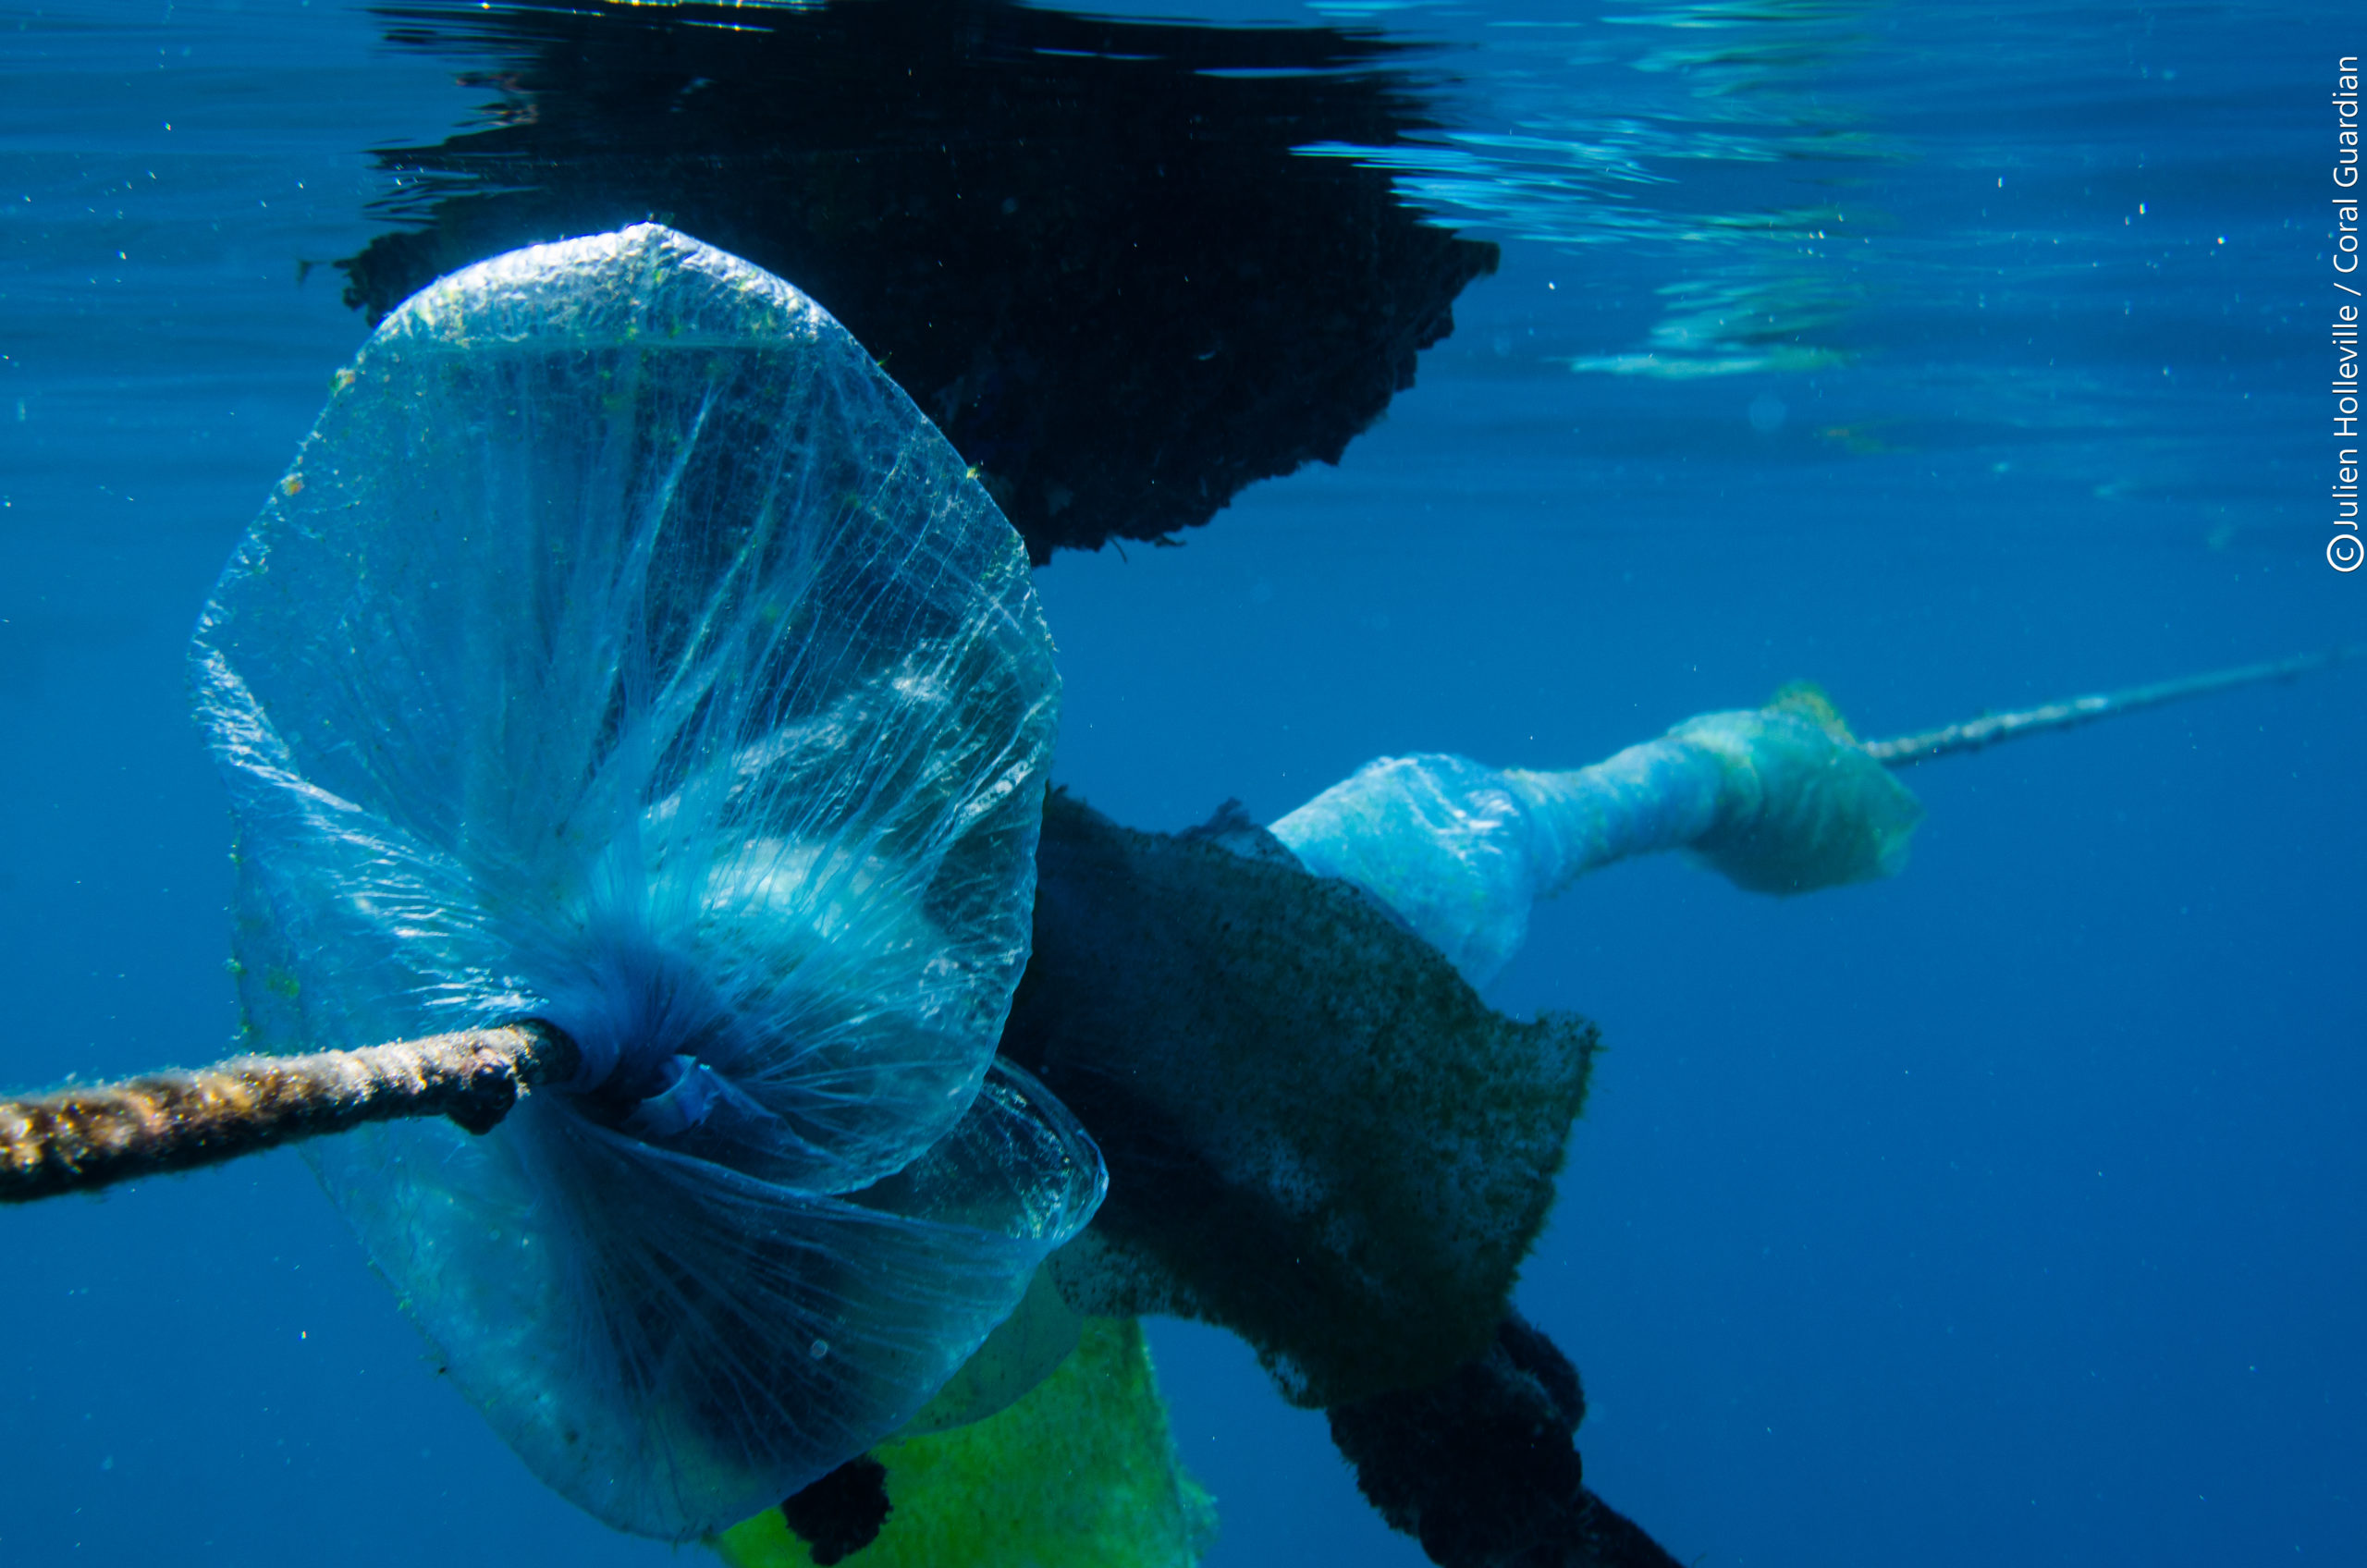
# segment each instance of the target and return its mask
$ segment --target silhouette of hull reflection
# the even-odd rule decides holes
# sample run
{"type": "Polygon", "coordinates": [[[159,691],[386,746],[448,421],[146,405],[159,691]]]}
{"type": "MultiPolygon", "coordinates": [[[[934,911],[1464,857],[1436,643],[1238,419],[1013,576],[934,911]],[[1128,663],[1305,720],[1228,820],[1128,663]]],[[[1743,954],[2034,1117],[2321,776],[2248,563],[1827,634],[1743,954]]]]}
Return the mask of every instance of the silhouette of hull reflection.
{"type": "Polygon", "coordinates": [[[1339,456],[1414,379],[1417,353],[1451,332],[1453,300],[1498,262],[1496,246],[1460,239],[1399,203],[1387,175],[1347,158],[1294,153],[1314,143],[1387,148],[1430,126],[1413,48],[1369,33],[1327,28],[1238,29],[1095,18],[993,0],[841,0],[795,11],[703,5],[425,5],[380,10],[397,44],[484,63],[472,79],[501,92],[495,127],[377,156],[407,187],[381,209],[407,225],[342,262],[349,300],[377,317],[435,277],[508,249],[655,218],[796,282],[846,325],[975,467],[1041,565],[1054,550],[1171,536],[1208,521],[1247,484],[1339,456]]]}

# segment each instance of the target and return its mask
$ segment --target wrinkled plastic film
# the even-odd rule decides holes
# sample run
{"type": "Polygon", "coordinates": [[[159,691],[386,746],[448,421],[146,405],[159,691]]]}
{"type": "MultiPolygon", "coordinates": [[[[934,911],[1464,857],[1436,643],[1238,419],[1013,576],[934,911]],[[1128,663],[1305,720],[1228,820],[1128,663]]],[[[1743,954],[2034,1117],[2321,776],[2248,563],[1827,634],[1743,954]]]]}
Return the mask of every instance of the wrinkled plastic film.
{"type": "Polygon", "coordinates": [[[1038,814],[1058,686],[1020,545],[954,453],[833,320],[779,278],[654,225],[503,256],[430,288],[374,334],[227,572],[197,639],[199,697],[239,817],[240,986],[261,1049],[345,1047],[531,1014],[566,1030],[586,1062],[578,1082],[534,1096],[484,1141],[432,1123],[384,1128],[320,1147],[314,1163],[464,1390],[545,1479],[611,1524],[661,1537],[717,1528],[792,1491],[904,1420],[1016,1301],[1037,1261],[1089,1219],[1102,1179],[1092,1145],[1042,1090],[987,1071],[1027,947],[1038,814]]]}
{"type": "Polygon", "coordinates": [[[1378,759],[1270,826],[1270,831],[1316,875],[1343,878],[1368,890],[1476,986],[1492,976],[1526,939],[1530,902],[1538,896],[1540,844],[1527,808],[1502,773],[1459,756],[1430,753],[1378,759]]]}
{"type": "MultiPolygon", "coordinates": [[[[1024,1396],[973,1425],[926,1434],[903,1434],[877,1450],[891,1509],[877,1538],[843,1560],[865,1568],[1195,1568],[1216,1533],[1216,1506],[1184,1468],[1174,1443],[1140,1325],[1132,1318],[1096,1317],[1070,1336],[1075,1352],[1024,1396]]],[[[715,1545],[728,1568],[811,1568],[819,1555],[790,1529],[781,1510],[773,1508],[731,1530],[715,1545]]]]}
{"type": "Polygon", "coordinates": [[[1687,849],[1747,889],[1787,894],[1895,874],[1920,811],[1910,794],[1850,739],[1821,698],[1800,695],[1766,709],[1703,716],[1589,767],[1564,772],[1499,771],[1449,753],[1379,759],[1272,825],[1271,831],[1313,872],[1351,881],[1371,892],[1478,986],[1493,978],[1525,941],[1531,903],[1559,893],[1584,874],[1633,855],[1687,849]]]}
{"type": "Polygon", "coordinates": [[[1851,738],[1829,703],[1814,688],[1795,687],[1767,709],[1701,716],[1677,727],[1669,738],[1710,750],[1724,759],[1731,785],[1717,821],[1686,846],[1700,860],[1746,890],[1787,895],[1893,876],[1905,867],[1909,839],[1923,813],[1915,797],[1851,738]]]}
{"type": "Polygon", "coordinates": [[[592,1126],[553,1096],[530,1097],[495,1135],[474,1140],[442,1121],[396,1122],[332,1145],[335,1157],[317,1161],[325,1182],[442,1349],[448,1372],[540,1478],[598,1517],[647,1535],[701,1534],[768,1506],[905,1424],[1018,1303],[1037,1263],[1088,1219],[1101,1194],[1098,1158],[1064,1111],[1020,1075],[997,1068],[946,1145],[962,1145],[949,1170],[889,1194],[799,1194],[592,1126]]]}

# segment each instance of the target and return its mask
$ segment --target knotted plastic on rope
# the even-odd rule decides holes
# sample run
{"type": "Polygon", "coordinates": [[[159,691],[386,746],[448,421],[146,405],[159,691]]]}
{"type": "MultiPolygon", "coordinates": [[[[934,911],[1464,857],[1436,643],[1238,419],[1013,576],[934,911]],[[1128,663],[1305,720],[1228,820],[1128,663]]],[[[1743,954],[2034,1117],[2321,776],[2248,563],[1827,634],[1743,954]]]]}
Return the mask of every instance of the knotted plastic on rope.
{"type": "Polygon", "coordinates": [[[1764,708],[1703,715],[1589,767],[1558,773],[1497,769],[1449,753],[1380,758],[1273,824],[1270,830],[1310,870],[1362,886],[1444,954],[1474,986],[1492,980],[1525,941],[1532,901],[1557,895],[1586,873],[1641,853],[1686,850],[1746,890],[1787,895],[1895,875],[1922,808],[1849,731],[1821,692],[1796,684],[1764,708]]]}
{"type": "Polygon", "coordinates": [[[544,1481],[619,1528],[677,1538],[719,1528],[772,1504],[901,1425],[1017,1303],[1037,1262],[1088,1220],[1105,1184],[1098,1151],[1056,1100],[992,1055],[1027,949],[1038,823],[1058,686],[1021,545],[950,447],[826,312],[770,274],[655,225],[503,255],[436,284],[394,312],[367,343],[225,574],[196,642],[200,707],[229,783],[239,832],[238,960],[251,1030],[264,1051],[351,1047],[522,1016],[548,1020],[576,1042],[583,1071],[477,1139],[439,1120],[386,1124],[309,1146],[308,1156],[465,1393],[544,1481]]]}

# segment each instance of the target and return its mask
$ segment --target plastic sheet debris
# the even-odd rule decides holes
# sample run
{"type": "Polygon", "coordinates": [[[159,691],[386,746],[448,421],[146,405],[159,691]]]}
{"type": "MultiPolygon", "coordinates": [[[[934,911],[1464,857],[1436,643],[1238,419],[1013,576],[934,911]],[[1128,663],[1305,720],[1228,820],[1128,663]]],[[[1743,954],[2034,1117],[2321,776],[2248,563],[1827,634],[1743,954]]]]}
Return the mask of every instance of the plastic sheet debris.
{"type": "Polygon", "coordinates": [[[1272,825],[1272,831],[1311,871],[1354,882],[1380,899],[1478,986],[1492,978],[1522,946],[1533,901],[1557,894],[1587,872],[1636,854],[1686,849],[1746,889],[1787,895],[1896,874],[1922,808],[1849,733],[1821,691],[1795,685],[1765,708],[1700,716],[1592,766],[1565,772],[1500,771],[1448,753],[1380,758],[1272,825]]]}
{"type": "MultiPolygon", "coordinates": [[[[877,1450],[892,1510],[875,1541],[842,1560],[861,1568],[1194,1568],[1216,1533],[1215,1505],[1184,1469],[1173,1441],[1140,1325],[1131,1318],[1084,1319],[1077,1350],[1016,1403],[980,1421],[939,1433],[899,1436],[877,1450]]],[[[809,1568],[823,1557],[791,1531],[779,1510],[770,1510],[727,1533],[717,1545],[728,1568],[809,1568]]]]}
{"type": "Polygon", "coordinates": [[[310,1158],[465,1393],[549,1485],[619,1528],[679,1538],[731,1525],[840,1464],[907,1421],[1017,1302],[1039,1262],[1091,1217],[1105,1180],[1092,1143],[1049,1094],[991,1056],[1027,951],[1038,820],[1058,687],[1020,543],[948,445],[834,320],[780,279],[663,227],[647,226],[497,257],[421,292],[372,336],[226,573],[196,642],[200,708],[228,780],[239,833],[238,965],[254,1045],[272,1051],[357,1046],[516,1017],[547,1019],[580,1047],[583,1071],[477,1140],[441,1121],[383,1125],[312,1146],[310,1158]]]}

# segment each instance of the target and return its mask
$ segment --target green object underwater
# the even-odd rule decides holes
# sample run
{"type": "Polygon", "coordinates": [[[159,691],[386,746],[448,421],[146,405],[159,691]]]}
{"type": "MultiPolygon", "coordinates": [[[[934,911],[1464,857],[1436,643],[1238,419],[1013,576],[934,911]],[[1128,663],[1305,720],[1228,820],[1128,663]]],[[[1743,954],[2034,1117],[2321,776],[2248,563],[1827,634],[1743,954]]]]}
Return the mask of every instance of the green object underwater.
{"type": "MultiPolygon", "coordinates": [[[[1173,1445],[1142,1329],[1135,1318],[1085,1318],[1078,1346],[1049,1377],[998,1414],[950,1430],[884,1442],[873,1453],[885,1465],[891,1512],[877,1538],[849,1559],[867,1568],[1191,1568],[1215,1534],[1212,1500],[1183,1469],[1173,1445]]],[[[810,1568],[816,1558],[773,1509],[726,1532],[714,1544],[730,1568],[810,1568]]]]}

